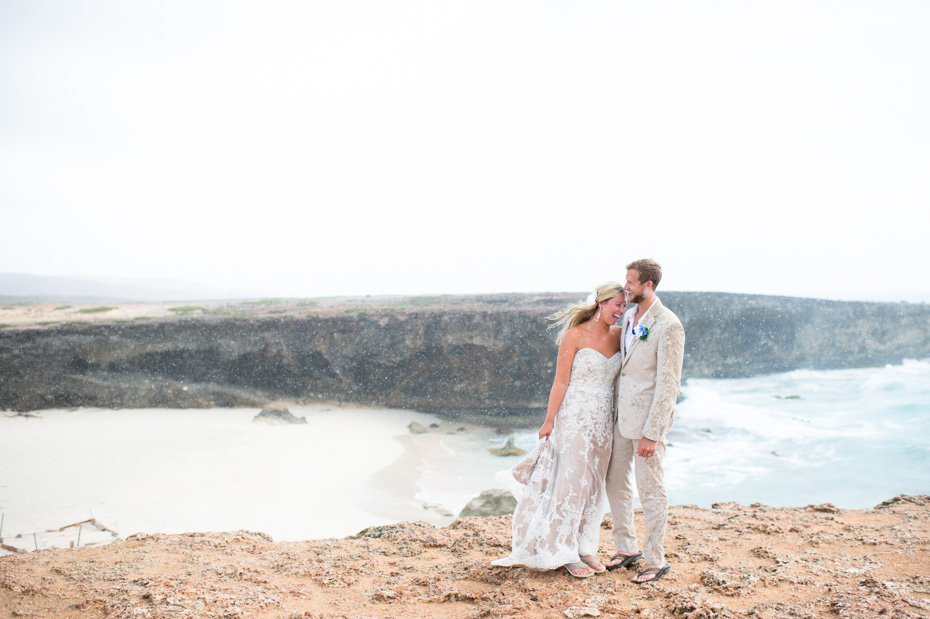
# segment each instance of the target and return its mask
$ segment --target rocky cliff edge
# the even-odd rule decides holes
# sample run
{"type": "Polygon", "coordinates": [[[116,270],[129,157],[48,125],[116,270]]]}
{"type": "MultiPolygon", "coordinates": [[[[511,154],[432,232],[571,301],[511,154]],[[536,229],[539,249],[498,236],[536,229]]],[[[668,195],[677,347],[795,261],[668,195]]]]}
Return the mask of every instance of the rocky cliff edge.
{"type": "MultiPolygon", "coordinates": [[[[350,402],[466,416],[513,418],[543,409],[553,377],[556,347],[546,316],[581,297],[577,294],[514,294],[452,297],[382,297],[92,306],[12,305],[0,311],[0,408],[17,411],[80,406],[119,408],[168,407],[259,406],[277,399],[350,402]]],[[[739,377],[804,368],[827,369],[876,366],[930,357],[930,304],[843,302],[754,295],[664,292],[660,298],[682,319],[687,337],[683,375],[690,377],[739,377]]]]}

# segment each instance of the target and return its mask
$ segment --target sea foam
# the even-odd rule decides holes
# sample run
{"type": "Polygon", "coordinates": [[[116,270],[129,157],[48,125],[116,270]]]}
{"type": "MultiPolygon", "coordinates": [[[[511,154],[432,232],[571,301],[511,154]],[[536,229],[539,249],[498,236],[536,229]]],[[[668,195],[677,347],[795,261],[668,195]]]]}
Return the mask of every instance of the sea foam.
{"type": "MultiPolygon", "coordinates": [[[[739,379],[691,379],[685,383],[668,444],[665,468],[670,503],[708,507],[716,501],[755,502],[776,506],[799,506],[829,502],[844,508],[869,508],[894,495],[930,493],[930,360],[911,361],[879,368],[821,371],[807,370],[739,379]]],[[[526,450],[536,445],[536,430],[519,431],[516,443],[526,450]]]]}

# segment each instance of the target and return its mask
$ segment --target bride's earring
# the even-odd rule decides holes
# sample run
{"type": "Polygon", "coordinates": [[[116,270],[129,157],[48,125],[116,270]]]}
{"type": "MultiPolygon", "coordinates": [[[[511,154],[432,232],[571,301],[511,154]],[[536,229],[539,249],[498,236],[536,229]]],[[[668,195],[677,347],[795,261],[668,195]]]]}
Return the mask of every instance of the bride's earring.
{"type": "Polygon", "coordinates": [[[599,307],[596,317],[596,321],[599,321],[601,313],[601,311],[599,307]]]}

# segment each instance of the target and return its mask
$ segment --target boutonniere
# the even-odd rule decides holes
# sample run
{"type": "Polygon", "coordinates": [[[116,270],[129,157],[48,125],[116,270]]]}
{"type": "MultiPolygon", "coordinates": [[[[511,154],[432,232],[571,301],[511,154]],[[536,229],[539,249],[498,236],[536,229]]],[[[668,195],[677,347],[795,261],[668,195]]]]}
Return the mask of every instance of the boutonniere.
{"type": "Polygon", "coordinates": [[[642,325],[638,325],[633,328],[633,334],[643,341],[647,340],[649,333],[648,329],[642,325]]]}

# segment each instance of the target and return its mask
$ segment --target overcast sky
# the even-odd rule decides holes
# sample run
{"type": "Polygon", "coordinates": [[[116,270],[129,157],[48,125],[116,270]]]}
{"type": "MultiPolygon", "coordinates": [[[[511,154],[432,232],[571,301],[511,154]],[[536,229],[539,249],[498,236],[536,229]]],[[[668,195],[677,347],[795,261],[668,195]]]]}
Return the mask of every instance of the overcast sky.
{"type": "Polygon", "coordinates": [[[0,0],[0,272],[101,277],[159,277],[258,291],[271,296],[308,296],[589,290],[605,279],[623,279],[627,261],[653,256],[666,270],[661,289],[724,291],[851,299],[930,301],[930,3],[923,0],[665,2],[504,0],[82,1],[0,0]]]}

